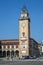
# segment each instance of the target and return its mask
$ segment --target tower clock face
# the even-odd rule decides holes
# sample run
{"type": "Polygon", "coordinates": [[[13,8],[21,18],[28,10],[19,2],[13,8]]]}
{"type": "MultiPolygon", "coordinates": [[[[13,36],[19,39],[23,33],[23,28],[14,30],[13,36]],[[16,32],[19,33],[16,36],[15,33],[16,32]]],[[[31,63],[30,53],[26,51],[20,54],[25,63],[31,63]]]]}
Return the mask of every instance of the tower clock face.
{"type": "Polygon", "coordinates": [[[26,25],[26,23],[24,21],[22,24],[23,29],[26,25]]]}

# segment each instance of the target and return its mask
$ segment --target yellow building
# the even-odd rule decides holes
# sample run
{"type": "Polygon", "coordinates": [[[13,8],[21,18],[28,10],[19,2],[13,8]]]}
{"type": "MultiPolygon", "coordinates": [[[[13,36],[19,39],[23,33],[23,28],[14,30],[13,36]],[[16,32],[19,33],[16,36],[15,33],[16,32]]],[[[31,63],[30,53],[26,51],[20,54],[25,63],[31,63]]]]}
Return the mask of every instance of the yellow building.
{"type": "Polygon", "coordinates": [[[21,56],[29,56],[29,45],[30,33],[30,20],[28,12],[26,8],[23,8],[20,15],[19,24],[19,42],[20,48],[19,46],[20,51],[19,49],[20,53],[19,52],[21,58],[21,56]]]}
{"type": "MultiPolygon", "coordinates": [[[[30,36],[30,20],[28,12],[26,8],[24,6],[23,8],[20,15],[19,22],[19,39],[15,39],[5,40],[0,40],[0,57],[8,57],[6,56],[13,57],[11,56],[16,57],[20,57],[20,58],[24,56],[30,56],[30,51],[31,53],[30,48],[32,49],[30,46],[31,43],[32,45],[32,41],[30,44],[30,39],[31,41],[30,36]]],[[[35,47],[34,48],[38,48],[37,45],[36,41],[35,43],[34,41],[35,47]]],[[[36,51],[34,49],[32,50],[36,51]]],[[[38,50],[37,51],[38,53],[38,50]]]]}

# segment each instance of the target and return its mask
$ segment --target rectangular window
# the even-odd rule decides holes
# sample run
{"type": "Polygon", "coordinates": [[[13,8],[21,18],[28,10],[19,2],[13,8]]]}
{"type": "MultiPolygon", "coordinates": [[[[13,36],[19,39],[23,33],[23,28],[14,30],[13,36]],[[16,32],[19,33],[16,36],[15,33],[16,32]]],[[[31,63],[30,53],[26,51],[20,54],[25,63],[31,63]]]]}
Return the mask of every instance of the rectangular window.
{"type": "Polygon", "coordinates": [[[18,48],[18,45],[16,45],[16,48],[18,48]]]}
{"type": "Polygon", "coordinates": [[[24,38],[25,35],[25,32],[22,33],[24,38]]]}

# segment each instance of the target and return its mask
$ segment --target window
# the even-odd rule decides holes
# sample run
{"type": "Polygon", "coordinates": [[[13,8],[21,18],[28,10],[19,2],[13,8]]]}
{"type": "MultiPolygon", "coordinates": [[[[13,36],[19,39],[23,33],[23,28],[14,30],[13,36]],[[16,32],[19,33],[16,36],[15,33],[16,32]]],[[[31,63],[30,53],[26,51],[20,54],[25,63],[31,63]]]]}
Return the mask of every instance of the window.
{"type": "Polygon", "coordinates": [[[14,45],[12,45],[12,48],[14,48],[14,45]]]}
{"type": "Polygon", "coordinates": [[[25,48],[25,46],[22,47],[25,48]]]}
{"type": "Polygon", "coordinates": [[[10,48],[10,46],[7,47],[10,48]]]}
{"type": "Polygon", "coordinates": [[[18,48],[18,45],[16,45],[16,48],[18,48]]]}
{"type": "Polygon", "coordinates": [[[26,48],[25,45],[21,45],[22,49],[25,48],[26,48]]]}
{"type": "Polygon", "coordinates": [[[25,32],[22,33],[24,38],[25,35],[25,32]]]}
{"type": "Polygon", "coordinates": [[[7,46],[4,46],[4,50],[6,47],[7,46]]]}

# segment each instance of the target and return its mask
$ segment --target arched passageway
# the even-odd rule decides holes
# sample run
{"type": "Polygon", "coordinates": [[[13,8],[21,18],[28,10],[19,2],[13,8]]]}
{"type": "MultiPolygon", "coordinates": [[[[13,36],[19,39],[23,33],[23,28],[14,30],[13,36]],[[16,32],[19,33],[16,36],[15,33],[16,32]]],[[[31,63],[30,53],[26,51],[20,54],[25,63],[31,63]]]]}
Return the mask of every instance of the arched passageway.
{"type": "Polygon", "coordinates": [[[0,43],[0,57],[2,57],[2,49],[1,40],[0,43]]]}
{"type": "Polygon", "coordinates": [[[19,51],[17,49],[14,53],[15,58],[16,56],[19,57],[19,51]]]}
{"type": "Polygon", "coordinates": [[[7,51],[7,56],[10,56],[10,51],[7,51]]]}
{"type": "Polygon", "coordinates": [[[2,57],[2,50],[0,50],[0,57],[2,57]]]}
{"type": "Polygon", "coordinates": [[[3,57],[6,57],[6,51],[3,51],[3,57]]]}
{"type": "Polygon", "coordinates": [[[11,56],[14,56],[14,51],[11,51],[11,56]]]}

